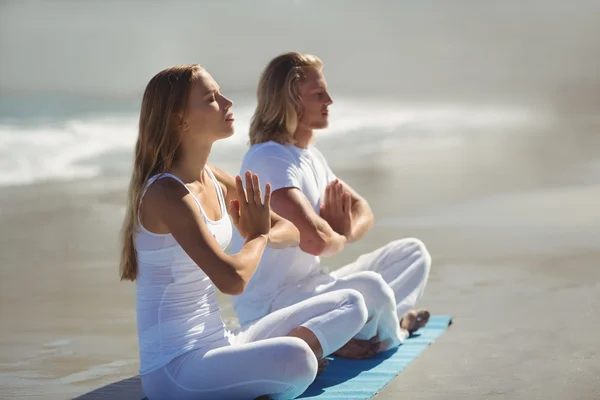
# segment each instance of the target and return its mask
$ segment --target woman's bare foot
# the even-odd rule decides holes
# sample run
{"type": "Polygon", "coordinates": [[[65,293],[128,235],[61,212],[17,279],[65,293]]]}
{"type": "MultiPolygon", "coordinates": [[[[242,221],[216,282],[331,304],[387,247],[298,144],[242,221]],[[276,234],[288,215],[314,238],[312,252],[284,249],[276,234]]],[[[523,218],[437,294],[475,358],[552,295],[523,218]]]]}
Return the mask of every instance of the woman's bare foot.
{"type": "Polygon", "coordinates": [[[319,360],[318,361],[318,366],[317,375],[319,375],[324,372],[329,363],[327,358],[323,358],[319,360]]]}
{"type": "Polygon", "coordinates": [[[430,314],[427,310],[423,309],[415,310],[414,309],[407,312],[402,318],[400,322],[400,327],[403,329],[408,331],[410,335],[426,325],[429,319],[430,314]]]}
{"type": "Polygon", "coordinates": [[[343,347],[336,351],[333,355],[340,357],[354,359],[358,359],[371,358],[378,352],[379,348],[379,342],[373,339],[369,340],[352,339],[343,346],[343,347]]]}

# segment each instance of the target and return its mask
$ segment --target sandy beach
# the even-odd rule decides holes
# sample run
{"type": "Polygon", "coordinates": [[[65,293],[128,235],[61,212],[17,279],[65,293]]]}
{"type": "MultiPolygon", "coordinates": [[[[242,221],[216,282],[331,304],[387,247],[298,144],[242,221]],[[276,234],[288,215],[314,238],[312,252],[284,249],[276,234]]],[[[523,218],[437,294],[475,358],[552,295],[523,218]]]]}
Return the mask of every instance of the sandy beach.
{"type": "MultiPolygon", "coordinates": [[[[568,395],[578,399],[593,399],[600,387],[597,338],[600,271],[596,268],[600,257],[600,184],[597,174],[600,156],[597,136],[581,131],[577,151],[552,159],[539,155],[553,152],[562,143],[559,135],[539,143],[533,158],[513,151],[511,161],[479,157],[494,143],[479,142],[479,151],[453,156],[450,148],[428,150],[418,163],[401,145],[381,154],[396,159],[395,169],[378,170],[376,160],[363,170],[335,168],[340,176],[368,197],[377,215],[376,227],[366,238],[324,262],[333,269],[394,238],[416,236],[427,242],[435,263],[423,302],[433,313],[453,315],[456,324],[377,397],[395,399],[399,393],[418,399],[458,398],[563,399],[568,395]],[[434,169],[430,159],[439,160],[434,169]]],[[[0,263],[0,305],[1,331],[0,398],[61,399],[75,397],[107,384],[138,374],[133,285],[117,281],[118,232],[123,212],[125,180],[105,179],[4,188],[0,196],[0,263]]],[[[220,296],[226,323],[236,325],[228,300],[220,296]]]]}

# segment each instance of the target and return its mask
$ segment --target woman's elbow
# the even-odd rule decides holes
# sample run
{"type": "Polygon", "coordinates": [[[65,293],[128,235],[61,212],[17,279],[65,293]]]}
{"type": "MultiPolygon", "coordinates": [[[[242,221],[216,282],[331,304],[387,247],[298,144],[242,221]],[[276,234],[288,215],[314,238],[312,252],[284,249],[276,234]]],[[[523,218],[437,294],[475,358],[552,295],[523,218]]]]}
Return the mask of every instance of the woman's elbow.
{"type": "Polygon", "coordinates": [[[216,287],[224,294],[234,296],[238,296],[242,294],[246,287],[246,283],[240,276],[239,279],[235,279],[230,281],[225,284],[222,284],[216,287]]]}
{"type": "Polygon", "coordinates": [[[234,268],[225,266],[220,269],[221,273],[217,279],[212,279],[213,282],[217,289],[222,293],[228,295],[236,296],[242,294],[246,287],[247,283],[243,276],[238,273],[234,268]],[[224,271],[228,271],[225,274],[224,271]]]}

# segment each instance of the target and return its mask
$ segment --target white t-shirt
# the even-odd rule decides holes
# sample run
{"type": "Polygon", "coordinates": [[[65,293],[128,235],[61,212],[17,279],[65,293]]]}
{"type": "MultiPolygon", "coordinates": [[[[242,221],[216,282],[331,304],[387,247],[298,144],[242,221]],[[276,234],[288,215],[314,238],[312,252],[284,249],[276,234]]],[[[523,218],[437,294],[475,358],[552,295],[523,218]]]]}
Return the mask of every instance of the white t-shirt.
{"type": "MultiPolygon", "coordinates": [[[[307,198],[318,215],[325,189],[328,183],[336,179],[322,154],[312,145],[307,149],[302,149],[292,145],[283,145],[270,141],[252,146],[245,155],[240,170],[241,177],[248,170],[259,175],[262,193],[267,182],[271,184],[272,192],[282,188],[293,187],[300,189],[307,198]]],[[[242,295],[234,297],[233,304],[241,325],[254,321],[268,314],[272,299],[287,287],[300,285],[303,280],[319,271],[320,257],[304,252],[298,247],[282,249],[266,248],[259,266],[242,295]]],[[[232,253],[238,253],[245,241],[235,229],[232,241],[232,253]]]]}

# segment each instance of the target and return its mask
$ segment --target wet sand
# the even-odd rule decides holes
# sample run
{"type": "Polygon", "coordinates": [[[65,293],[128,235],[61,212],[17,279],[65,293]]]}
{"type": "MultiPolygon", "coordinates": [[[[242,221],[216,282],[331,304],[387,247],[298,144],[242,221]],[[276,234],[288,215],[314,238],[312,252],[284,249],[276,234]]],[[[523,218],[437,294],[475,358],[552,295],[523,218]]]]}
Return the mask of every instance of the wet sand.
{"type": "MultiPolygon", "coordinates": [[[[452,314],[455,323],[450,330],[383,391],[377,398],[446,399],[506,398],[515,399],[595,399],[600,386],[599,339],[600,271],[596,268],[600,259],[600,174],[597,125],[587,123],[566,138],[559,129],[540,140],[535,132],[511,142],[480,139],[460,148],[414,149],[401,142],[355,168],[342,168],[343,163],[331,162],[336,172],[370,200],[378,221],[369,236],[325,262],[334,268],[397,237],[417,236],[427,243],[435,261],[422,304],[437,314],[452,314]]],[[[125,179],[109,179],[5,188],[0,193],[0,398],[55,399],[73,398],[113,382],[137,375],[138,368],[133,283],[119,283],[117,270],[118,234],[123,213],[125,179]]],[[[229,302],[221,296],[226,322],[235,324],[229,302]]]]}

